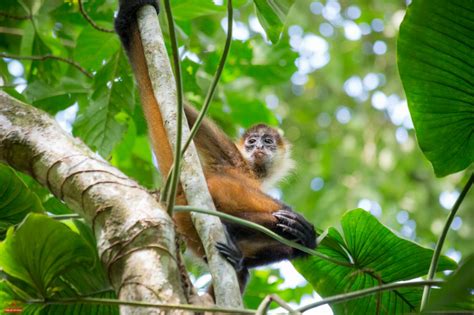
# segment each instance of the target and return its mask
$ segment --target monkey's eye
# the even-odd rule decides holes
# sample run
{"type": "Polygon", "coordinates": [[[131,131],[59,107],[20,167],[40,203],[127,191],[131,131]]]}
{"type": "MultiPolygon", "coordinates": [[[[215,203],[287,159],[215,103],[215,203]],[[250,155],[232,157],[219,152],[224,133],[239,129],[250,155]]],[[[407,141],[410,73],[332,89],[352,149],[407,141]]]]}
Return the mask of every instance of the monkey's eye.
{"type": "Polygon", "coordinates": [[[256,139],[252,138],[250,139],[249,139],[246,141],[250,144],[254,144],[256,141],[256,139]]]}
{"type": "Polygon", "coordinates": [[[265,138],[264,140],[265,144],[273,144],[274,142],[272,138],[265,138]]]}

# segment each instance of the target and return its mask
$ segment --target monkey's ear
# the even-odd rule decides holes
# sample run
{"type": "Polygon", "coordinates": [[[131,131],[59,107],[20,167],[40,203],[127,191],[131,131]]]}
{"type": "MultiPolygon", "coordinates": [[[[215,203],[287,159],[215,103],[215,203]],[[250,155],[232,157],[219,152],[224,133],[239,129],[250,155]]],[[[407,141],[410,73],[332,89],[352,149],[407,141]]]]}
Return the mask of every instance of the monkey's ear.
{"type": "Polygon", "coordinates": [[[276,130],[280,136],[284,138],[284,130],[278,127],[275,127],[276,130]]]}

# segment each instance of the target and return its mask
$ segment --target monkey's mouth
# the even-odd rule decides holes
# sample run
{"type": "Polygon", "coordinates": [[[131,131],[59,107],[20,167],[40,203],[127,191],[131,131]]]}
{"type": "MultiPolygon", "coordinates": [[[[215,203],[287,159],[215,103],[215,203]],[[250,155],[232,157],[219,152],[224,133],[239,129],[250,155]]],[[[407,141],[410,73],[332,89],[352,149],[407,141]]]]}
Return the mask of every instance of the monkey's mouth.
{"type": "Polygon", "coordinates": [[[253,154],[254,158],[257,160],[263,160],[266,156],[265,152],[261,151],[255,151],[253,154]]]}

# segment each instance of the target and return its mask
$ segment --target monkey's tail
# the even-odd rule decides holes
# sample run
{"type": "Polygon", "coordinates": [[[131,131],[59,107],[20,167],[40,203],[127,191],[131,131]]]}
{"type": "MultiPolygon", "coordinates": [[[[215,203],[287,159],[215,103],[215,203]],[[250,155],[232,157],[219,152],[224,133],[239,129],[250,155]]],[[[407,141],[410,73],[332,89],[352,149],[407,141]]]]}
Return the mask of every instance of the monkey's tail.
{"type": "Polygon", "coordinates": [[[138,27],[137,16],[138,9],[145,5],[152,5],[159,12],[158,3],[154,0],[139,0],[135,1],[127,0],[120,0],[119,12],[115,21],[115,28],[120,38],[129,58],[139,89],[142,106],[145,117],[147,121],[149,137],[150,137],[153,151],[158,161],[160,171],[163,176],[167,175],[173,162],[173,155],[164,126],[162,116],[156,99],[153,90],[152,85],[150,80],[142,43],[138,27]]]}

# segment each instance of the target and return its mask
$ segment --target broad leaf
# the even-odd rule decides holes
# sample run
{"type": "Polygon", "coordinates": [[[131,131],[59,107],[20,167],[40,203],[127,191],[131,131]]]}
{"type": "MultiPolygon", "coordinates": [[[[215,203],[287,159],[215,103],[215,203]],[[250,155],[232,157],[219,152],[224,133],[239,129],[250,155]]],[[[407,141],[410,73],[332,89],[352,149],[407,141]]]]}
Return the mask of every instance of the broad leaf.
{"type": "Polygon", "coordinates": [[[294,3],[294,0],[253,0],[256,7],[257,16],[268,37],[272,43],[277,43],[281,36],[285,22],[286,18],[291,7],[294,3]]]}
{"type": "Polygon", "coordinates": [[[35,107],[40,108],[52,114],[56,114],[58,111],[63,110],[75,103],[79,96],[85,97],[90,91],[90,85],[76,78],[67,77],[63,77],[61,81],[55,86],[39,80],[31,82],[27,87],[24,92],[30,103],[32,103],[35,107]]]}
{"type": "Polygon", "coordinates": [[[42,205],[37,195],[33,193],[17,175],[12,169],[5,165],[0,163],[0,239],[3,239],[8,228],[13,225],[20,223],[29,212],[43,212],[44,210],[42,205]]]}
{"type": "MultiPolygon", "coordinates": [[[[323,297],[364,289],[391,282],[413,279],[427,274],[433,251],[422,247],[413,242],[399,237],[379,222],[369,213],[361,209],[357,209],[347,212],[343,217],[341,223],[343,233],[341,234],[332,227],[327,237],[317,250],[326,255],[348,263],[352,263],[353,267],[340,266],[317,257],[312,257],[295,261],[294,265],[313,286],[316,291],[323,297]]],[[[417,311],[421,297],[421,288],[399,289],[381,294],[382,314],[400,314],[417,311]]],[[[336,314],[375,314],[377,305],[377,294],[367,297],[358,299],[343,303],[331,305],[336,314]]],[[[456,268],[456,263],[443,255],[440,260],[438,271],[456,268]]]]}
{"type": "Polygon", "coordinates": [[[71,271],[82,266],[93,266],[95,262],[94,256],[96,251],[79,235],[73,232],[64,224],[39,214],[30,214],[15,232],[9,228],[6,239],[0,243],[0,266],[8,275],[23,281],[33,288],[42,297],[48,297],[54,294],[55,289],[52,285],[53,281],[67,270],[71,271]]]}
{"type": "Polygon", "coordinates": [[[6,240],[0,244],[0,264],[7,276],[7,281],[0,282],[0,305],[8,305],[15,300],[21,306],[25,314],[36,313],[40,311],[49,314],[118,314],[118,307],[105,305],[87,305],[83,304],[57,305],[49,305],[45,302],[32,304],[27,303],[33,299],[37,301],[47,298],[58,299],[69,299],[84,296],[103,298],[117,298],[109,284],[104,270],[97,255],[95,239],[90,228],[79,220],[59,222],[41,215],[30,215],[20,226],[16,231],[10,230],[6,240]]]}
{"type": "Polygon", "coordinates": [[[74,126],[74,134],[81,137],[88,145],[105,157],[109,155],[113,148],[122,138],[127,128],[127,121],[132,112],[135,103],[134,96],[134,82],[128,67],[128,63],[123,53],[119,50],[110,60],[96,75],[94,79],[94,93],[91,98],[91,102],[80,116],[74,126]]]}
{"type": "Polygon", "coordinates": [[[97,70],[101,68],[104,62],[108,60],[121,49],[118,37],[113,34],[100,32],[91,27],[85,27],[77,40],[77,47],[74,52],[75,60],[81,64],[84,68],[92,70],[97,70]]]}
{"type": "Polygon", "coordinates": [[[450,310],[457,310],[472,311],[474,308],[474,297],[472,293],[474,289],[474,255],[472,254],[460,263],[459,269],[449,276],[445,285],[444,284],[440,290],[432,290],[427,310],[440,312],[450,310]]]}
{"type": "Polygon", "coordinates": [[[401,25],[398,41],[398,66],[420,147],[431,162],[437,176],[444,176],[467,168],[474,160],[474,19],[473,0],[416,0],[411,4],[401,25]]]}
{"type": "MultiPolygon", "coordinates": [[[[175,19],[187,21],[201,16],[207,15],[214,14],[225,11],[225,6],[219,6],[214,3],[214,1],[206,1],[184,0],[174,0],[172,3],[173,14],[175,19]]],[[[164,12],[164,6],[160,9],[164,12]]]]}

